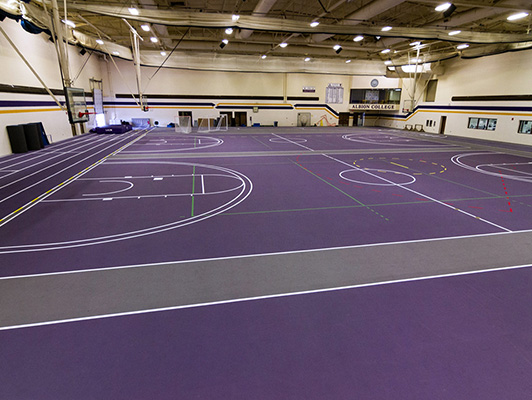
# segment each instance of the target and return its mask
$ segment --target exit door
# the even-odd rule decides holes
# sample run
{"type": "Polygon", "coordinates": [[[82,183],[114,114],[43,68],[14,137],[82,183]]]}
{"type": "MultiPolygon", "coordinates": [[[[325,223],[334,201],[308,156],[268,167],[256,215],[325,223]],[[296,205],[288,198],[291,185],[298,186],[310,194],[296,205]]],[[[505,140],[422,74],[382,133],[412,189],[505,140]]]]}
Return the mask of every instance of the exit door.
{"type": "Polygon", "coordinates": [[[247,126],[247,112],[235,112],[235,125],[238,126],[243,126],[243,127],[247,126]]]}
{"type": "Polygon", "coordinates": [[[445,134],[446,121],[447,117],[445,116],[441,116],[440,126],[440,130],[439,133],[441,134],[445,134]]]}
{"type": "Polygon", "coordinates": [[[349,126],[349,121],[350,113],[348,112],[340,112],[339,115],[339,120],[338,125],[341,126],[349,126]]]}

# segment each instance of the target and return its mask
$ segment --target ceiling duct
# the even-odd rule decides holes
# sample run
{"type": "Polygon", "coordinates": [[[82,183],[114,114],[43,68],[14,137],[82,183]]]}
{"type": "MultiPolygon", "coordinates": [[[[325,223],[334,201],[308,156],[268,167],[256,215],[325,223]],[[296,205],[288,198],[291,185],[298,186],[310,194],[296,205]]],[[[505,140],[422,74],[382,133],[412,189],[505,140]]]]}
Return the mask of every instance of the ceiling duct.
{"type": "MultiPolygon", "coordinates": [[[[404,2],[404,0],[376,0],[362,7],[356,11],[348,15],[340,21],[341,24],[346,25],[357,25],[378,15],[404,2]]],[[[325,40],[335,35],[325,34],[316,34],[311,37],[314,42],[320,42],[325,40]]]]}
{"type": "MultiPolygon", "coordinates": [[[[256,16],[261,17],[265,16],[271,9],[276,2],[278,0],[260,0],[259,2],[252,13],[252,16],[256,16]]],[[[249,38],[253,32],[253,30],[247,30],[245,29],[240,31],[240,38],[245,39],[249,38]]]]}

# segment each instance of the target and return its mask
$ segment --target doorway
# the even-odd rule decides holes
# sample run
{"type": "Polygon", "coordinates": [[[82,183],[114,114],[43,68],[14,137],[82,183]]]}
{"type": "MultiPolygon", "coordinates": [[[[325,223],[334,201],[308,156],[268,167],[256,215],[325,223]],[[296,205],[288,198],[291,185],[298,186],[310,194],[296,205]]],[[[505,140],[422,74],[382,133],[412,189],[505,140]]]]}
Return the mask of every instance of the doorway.
{"type": "Polygon", "coordinates": [[[350,113],[348,112],[340,112],[339,115],[339,120],[338,125],[341,126],[349,126],[349,121],[350,113]]]}
{"type": "Polygon", "coordinates": [[[228,126],[234,127],[236,126],[235,119],[234,117],[233,119],[233,113],[231,112],[220,112],[220,115],[225,115],[227,116],[228,126]]]}
{"type": "Polygon", "coordinates": [[[441,116],[440,127],[439,133],[441,134],[445,134],[445,130],[447,117],[445,116],[441,116]]]}
{"type": "Polygon", "coordinates": [[[235,112],[235,118],[234,116],[235,126],[247,127],[247,112],[235,112]]]}

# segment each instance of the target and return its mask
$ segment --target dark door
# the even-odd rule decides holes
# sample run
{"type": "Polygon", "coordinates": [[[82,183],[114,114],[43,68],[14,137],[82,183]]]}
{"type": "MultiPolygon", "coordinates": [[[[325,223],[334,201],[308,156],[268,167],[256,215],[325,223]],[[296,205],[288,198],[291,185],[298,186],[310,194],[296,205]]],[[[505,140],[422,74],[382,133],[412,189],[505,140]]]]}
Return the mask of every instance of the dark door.
{"type": "Polygon", "coordinates": [[[439,133],[442,134],[446,133],[445,132],[446,122],[447,117],[446,116],[442,116],[441,118],[440,125],[440,129],[439,133]]]}
{"type": "Polygon", "coordinates": [[[235,112],[235,125],[238,126],[247,126],[247,112],[235,112]]]}
{"type": "Polygon", "coordinates": [[[235,121],[235,119],[233,117],[233,113],[231,112],[220,112],[220,115],[227,115],[228,126],[232,126],[232,127],[236,126],[235,121]]]}
{"type": "Polygon", "coordinates": [[[347,126],[349,125],[349,121],[350,113],[348,112],[343,112],[339,113],[339,121],[338,125],[341,126],[347,126]]]}

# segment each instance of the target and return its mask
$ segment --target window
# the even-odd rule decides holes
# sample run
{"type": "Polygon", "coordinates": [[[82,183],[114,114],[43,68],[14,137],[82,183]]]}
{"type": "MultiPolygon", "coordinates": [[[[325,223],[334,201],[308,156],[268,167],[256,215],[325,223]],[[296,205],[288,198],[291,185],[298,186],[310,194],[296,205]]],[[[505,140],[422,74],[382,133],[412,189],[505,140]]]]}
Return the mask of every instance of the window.
{"type": "Polygon", "coordinates": [[[532,121],[519,121],[519,126],[518,133],[529,134],[531,134],[532,132],[532,121]]]}
{"type": "Polygon", "coordinates": [[[468,124],[468,128],[470,129],[489,130],[496,131],[497,119],[477,118],[469,118],[468,124]]]}
{"type": "Polygon", "coordinates": [[[425,93],[425,101],[428,102],[434,102],[436,97],[436,92],[438,80],[437,79],[433,79],[428,81],[425,93]]]}
{"type": "Polygon", "coordinates": [[[372,104],[399,104],[401,97],[401,89],[350,89],[350,103],[353,104],[363,103],[372,104]]]}

